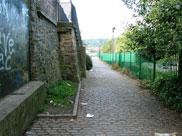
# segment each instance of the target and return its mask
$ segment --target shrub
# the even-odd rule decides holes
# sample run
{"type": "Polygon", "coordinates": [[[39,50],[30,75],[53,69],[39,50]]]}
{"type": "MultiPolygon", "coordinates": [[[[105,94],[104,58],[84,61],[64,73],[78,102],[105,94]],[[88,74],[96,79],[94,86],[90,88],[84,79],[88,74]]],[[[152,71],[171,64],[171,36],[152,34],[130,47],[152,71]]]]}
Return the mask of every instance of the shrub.
{"type": "Polygon", "coordinates": [[[118,70],[119,69],[119,65],[118,62],[116,62],[113,67],[114,70],[118,70]]]}
{"type": "Polygon", "coordinates": [[[164,73],[157,77],[156,78],[152,86],[152,92],[156,95],[157,95],[160,100],[165,104],[173,109],[177,111],[182,112],[182,86],[181,82],[177,77],[177,76],[171,73],[167,72],[168,73],[164,73]]]}
{"type": "Polygon", "coordinates": [[[123,67],[121,71],[122,73],[127,75],[131,75],[131,73],[128,68],[123,67]]]}
{"type": "Polygon", "coordinates": [[[151,89],[151,82],[147,80],[139,80],[140,86],[141,88],[146,89],[151,89]]]}
{"type": "Polygon", "coordinates": [[[87,70],[91,70],[93,66],[91,58],[87,53],[86,56],[86,68],[87,70]]]}

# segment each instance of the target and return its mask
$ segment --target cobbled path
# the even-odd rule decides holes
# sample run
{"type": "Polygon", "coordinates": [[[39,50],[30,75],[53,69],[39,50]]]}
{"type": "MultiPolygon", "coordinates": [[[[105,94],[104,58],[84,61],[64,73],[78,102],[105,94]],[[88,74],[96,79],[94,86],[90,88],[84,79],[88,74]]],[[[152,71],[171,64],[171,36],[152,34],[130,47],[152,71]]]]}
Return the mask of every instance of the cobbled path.
{"type": "Polygon", "coordinates": [[[79,111],[77,119],[73,120],[59,119],[40,119],[36,121],[28,132],[29,133],[27,136],[89,136],[154,136],[154,132],[175,132],[182,133],[182,120],[178,114],[161,105],[159,101],[147,90],[141,89],[136,81],[124,76],[117,72],[113,70],[106,64],[100,61],[96,58],[93,58],[94,66],[93,71],[87,72],[87,78],[85,82],[85,88],[82,92],[82,95],[79,102],[88,102],[87,106],[80,105],[79,111]],[[94,118],[86,118],[86,113],[94,114],[94,118]]]}

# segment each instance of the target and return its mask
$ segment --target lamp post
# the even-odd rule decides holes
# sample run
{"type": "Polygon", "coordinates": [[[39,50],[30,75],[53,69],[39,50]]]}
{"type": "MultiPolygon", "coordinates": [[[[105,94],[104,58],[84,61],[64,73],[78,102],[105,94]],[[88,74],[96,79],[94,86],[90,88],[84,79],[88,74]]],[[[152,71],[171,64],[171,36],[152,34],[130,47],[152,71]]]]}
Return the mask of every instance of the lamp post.
{"type": "Polygon", "coordinates": [[[101,45],[102,45],[101,41],[99,41],[99,58],[101,58],[101,45]]]}
{"type": "Polygon", "coordinates": [[[117,28],[113,27],[112,30],[113,35],[112,36],[112,66],[114,66],[114,30],[117,28]]]}
{"type": "Polygon", "coordinates": [[[100,46],[102,45],[99,45],[99,59],[100,57],[100,46]]]}

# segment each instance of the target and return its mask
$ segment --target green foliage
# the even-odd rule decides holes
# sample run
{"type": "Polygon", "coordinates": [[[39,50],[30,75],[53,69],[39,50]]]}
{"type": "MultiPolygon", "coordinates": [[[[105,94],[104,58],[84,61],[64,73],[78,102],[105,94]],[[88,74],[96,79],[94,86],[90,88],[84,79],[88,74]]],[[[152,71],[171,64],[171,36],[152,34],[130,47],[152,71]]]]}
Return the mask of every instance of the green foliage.
{"type": "Polygon", "coordinates": [[[182,112],[182,90],[181,81],[175,76],[171,73],[164,73],[162,74],[156,78],[152,86],[152,91],[155,95],[159,96],[158,97],[163,103],[177,111],[182,112]]]}
{"type": "Polygon", "coordinates": [[[102,53],[111,53],[112,51],[112,39],[108,40],[102,47],[102,53]]]}
{"type": "Polygon", "coordinates": [[[45,105],[41,105],[43,106],[40,106],[39,113],[42,113],[45,109],[45,105]]]}
{"type": "Polygon", "coordinates": [[[93,66],[92,60],[90,56],[87,54],[86,55],[86,68],[87,70],[91,70],[93,66]]]}
{"type": "Polygon", "coordinates": [[[52,89],[47,91],[46,102],[46,104],[50,103],[54,105],[55,106],[59,106],[60,104],[62,105],[66,105],[66,106],[70,104],[69,101],[76,93],[76,89],[74,83],[73,83],[70,81],[66,81],[62,80],[61,85],[57,86],[56,86],[52,89]]]}
{"type": "Polygon", "coordinates": [[[131,52],[132,50],[130,47],[129,49],[129,45],[133,44],[132,43],[132,40],[127,37],[128,34],[130,33],[128,29],[121,35],[121,36],[116,39],[116,43],[114,45],[115,51],[116,53],[123,52],[131,52]]]}
{"type": "MultiPolygon", "coordinates": [[[[115,53],[124,52],[128,52],[132,51],[131,48],[130,49],[128,45],[132,44],[132,40],[127,37],[128,33],[129,35],[129,30],[126,30],[123,34],[115,39],[116,42],[114,44],[114,51],[115,53]]],[[[103,53],[111,53],[112,51],[112,39],[109,40],[103,45],[102,50],[103,53]]]]}
{"type": "Polygon", "coordinates": [[[127,34],[127,36],[132,42],[133,43],[129,45],[131,49],[132,49],[138,52],[138,56],[143,57],[145,59],[150,61],[151,59],[155,57],[155,58],[160,59],[160,56],[158,56],[157,51],[157,50],[153,37],[154,37],[153,32],[153,31],[149,26],[145,25],[139,26],[140,25],[136,25],[134,26],[130,26],[130,33],[127,34]]]}
{"type": "Polygon", "coordinates": [[[151,89],[151,82],[147,80],[139,80],[140,84],[140,87],[144,89],[151,89]]]}
{"type": "MultiPolygon", "coordinates": [[[[152,58],[156,60],[162,59],[168,56],[168,58],[174,55],[177,55],[182,56],[182,37],[181,39],[182,31],[182,14],[181,10],[182,6],[182,1],[180,0],[156,0],[158,1],[152,0],[141,0],[136,2],[132,0],[123,0],[129,7],[133,7],[138,14],[143,16],[143,20],[139,22],[134,26],[130,26],[130,32],[131,32],[128,36],[128,38],[135,44],[130,45],[130,48],[134,49],[138,51],[139,56],[141,56],[148,60],[152,58]]],[[[179,63],[182,63],[182,57],[179,57],[179,63]]],[[[181,74],[182,72],[182,68],[179,68],[179,74],[181,70],[181,74]]]]}

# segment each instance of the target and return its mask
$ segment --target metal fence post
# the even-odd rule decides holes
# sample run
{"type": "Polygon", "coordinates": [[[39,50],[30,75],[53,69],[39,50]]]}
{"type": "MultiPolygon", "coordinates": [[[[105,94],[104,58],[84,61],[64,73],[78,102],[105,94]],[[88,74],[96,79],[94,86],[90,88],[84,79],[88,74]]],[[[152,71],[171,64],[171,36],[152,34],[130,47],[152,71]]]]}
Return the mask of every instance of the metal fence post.
{"type": "Polygon", "coordinates": [[[153,64],[154,62],[153,67],[153,82],[155,80],[156,72],[156,59],[154,55],[154,60],[153,64]]]}
{"type": "Polygon", "coordinates": [[[131,70],[131,51],[130,53],[130,72],[131,70]]]}
{"type": "Polygon", "coordinates": [[[139,63],[139,79],[141,79],[141,70],[142,72],[141,67],[141,58],[140,56],[139,63]]]}
{"type": "Polygon", "coordinates": [[[125,66],[125,51],[124,53],[124,68],[125,66]]]}

